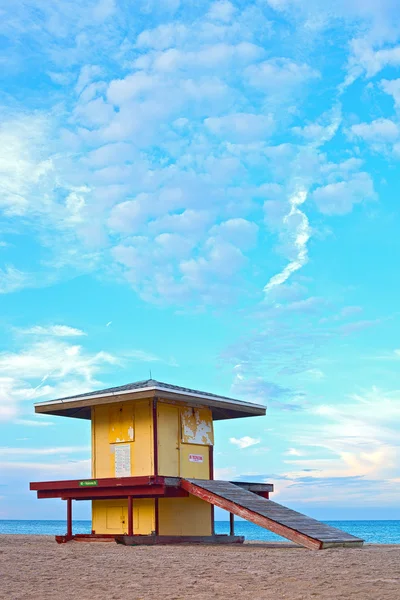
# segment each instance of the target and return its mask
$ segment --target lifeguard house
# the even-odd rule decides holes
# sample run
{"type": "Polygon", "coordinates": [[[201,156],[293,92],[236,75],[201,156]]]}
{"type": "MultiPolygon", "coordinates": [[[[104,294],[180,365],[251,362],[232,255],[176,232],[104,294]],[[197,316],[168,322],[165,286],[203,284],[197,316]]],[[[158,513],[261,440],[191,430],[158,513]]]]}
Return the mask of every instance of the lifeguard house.
{"type": "Polygon", "coordinates": [[[215,481],[213,461],[214,435],[213,421],[217,420],[261,416],[266,414],[265,406],[150,380],[35,404],[35,413],[91,420],[92,454],[92,473],[90,479],[30,483],[30,489],[36,491],[38,498],[60,498],[67,501],[67,535],[56,536],[57,542],[102,538],[110,538],[127,545],[177,542],[240,543],[245,538],[234,535],[234,514],[240,516],[305,546],[316,549],[337,545],[360,545],[363,541],[268,500],[274,486],[266,483],[215,481]],[[92,534],[74,535],[72,528],[72,500],[92,500],[92,534]],[[214,530],[214,505],[226,509],[230,514],[230,535],[216,536],[214,530]]]}

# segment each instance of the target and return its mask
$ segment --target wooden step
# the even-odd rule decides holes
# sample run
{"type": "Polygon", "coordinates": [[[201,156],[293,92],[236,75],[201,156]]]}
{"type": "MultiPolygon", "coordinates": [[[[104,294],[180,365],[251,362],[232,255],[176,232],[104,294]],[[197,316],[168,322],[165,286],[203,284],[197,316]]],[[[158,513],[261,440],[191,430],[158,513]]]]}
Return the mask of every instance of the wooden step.
{"type": "Polygon", "coordinates": [[[243,536],[218,535],[206,536],[187,536],[179,535],[175,536],[169,535],[135,535],[131,536],[125,535],[116,535],[115,538],[116,543],[130,546],[143,545],[163,545],[186,544],[190,545],[197,544],[227,545],[232,544],[243,544],[244,540],[243,536]]]}

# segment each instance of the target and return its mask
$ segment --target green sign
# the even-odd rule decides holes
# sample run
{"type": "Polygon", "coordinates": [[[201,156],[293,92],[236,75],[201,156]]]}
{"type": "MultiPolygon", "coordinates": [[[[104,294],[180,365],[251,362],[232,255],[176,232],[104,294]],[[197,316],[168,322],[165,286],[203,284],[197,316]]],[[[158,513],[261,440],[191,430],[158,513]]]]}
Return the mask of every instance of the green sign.
{"type": "Polygon", "coordinates": [[[79,482],[79,486],[86,487],[91,487],[99,485],[97,480],[84,480],[86,481],[81,481],[79,482]]]}

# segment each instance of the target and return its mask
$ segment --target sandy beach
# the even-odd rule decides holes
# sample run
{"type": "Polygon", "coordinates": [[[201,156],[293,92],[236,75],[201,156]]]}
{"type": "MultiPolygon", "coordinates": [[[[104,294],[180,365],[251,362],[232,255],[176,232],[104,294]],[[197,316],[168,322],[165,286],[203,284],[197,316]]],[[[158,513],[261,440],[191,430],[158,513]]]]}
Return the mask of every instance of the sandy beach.
{"type": "Polygon", "coordinates": [[[188,546],[126,547],[104,542],[91,543],[73,542],[58,546],[52,536],[1,535],[0,540],[0,573],[1,577],[0,598],[6,600],[48,599],[69,600],[120,600],[128,598],[132,600],[232,599],[289,599],[294,600],[323,599],[398,600],[400,596],[400,545],[372,545],[359,549],[334,549],[317,552],[286,545],[271,547],[265,544],[250,543],[237,547],[188,546]]]}

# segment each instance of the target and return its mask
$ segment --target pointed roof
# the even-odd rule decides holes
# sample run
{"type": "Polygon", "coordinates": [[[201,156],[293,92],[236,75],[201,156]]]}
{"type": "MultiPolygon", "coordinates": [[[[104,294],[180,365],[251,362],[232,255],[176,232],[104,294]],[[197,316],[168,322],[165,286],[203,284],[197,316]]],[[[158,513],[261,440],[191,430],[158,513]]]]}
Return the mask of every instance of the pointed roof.
{"type": "Polygon", "coordinates": [[[157,381],[153,379],[149,379],[118,386],[48,401],[40,402],[35,404],[35,412],[86,419],[91,419],[91,407],[102,404],[106,404],[124,401],[151,398],[157,398],[161,401],[169,401],[188,404],[195,406],[206,406],[211,408],[214,420],[265,415],[266,411],[265,406],[206,392],[157,381]]]}

